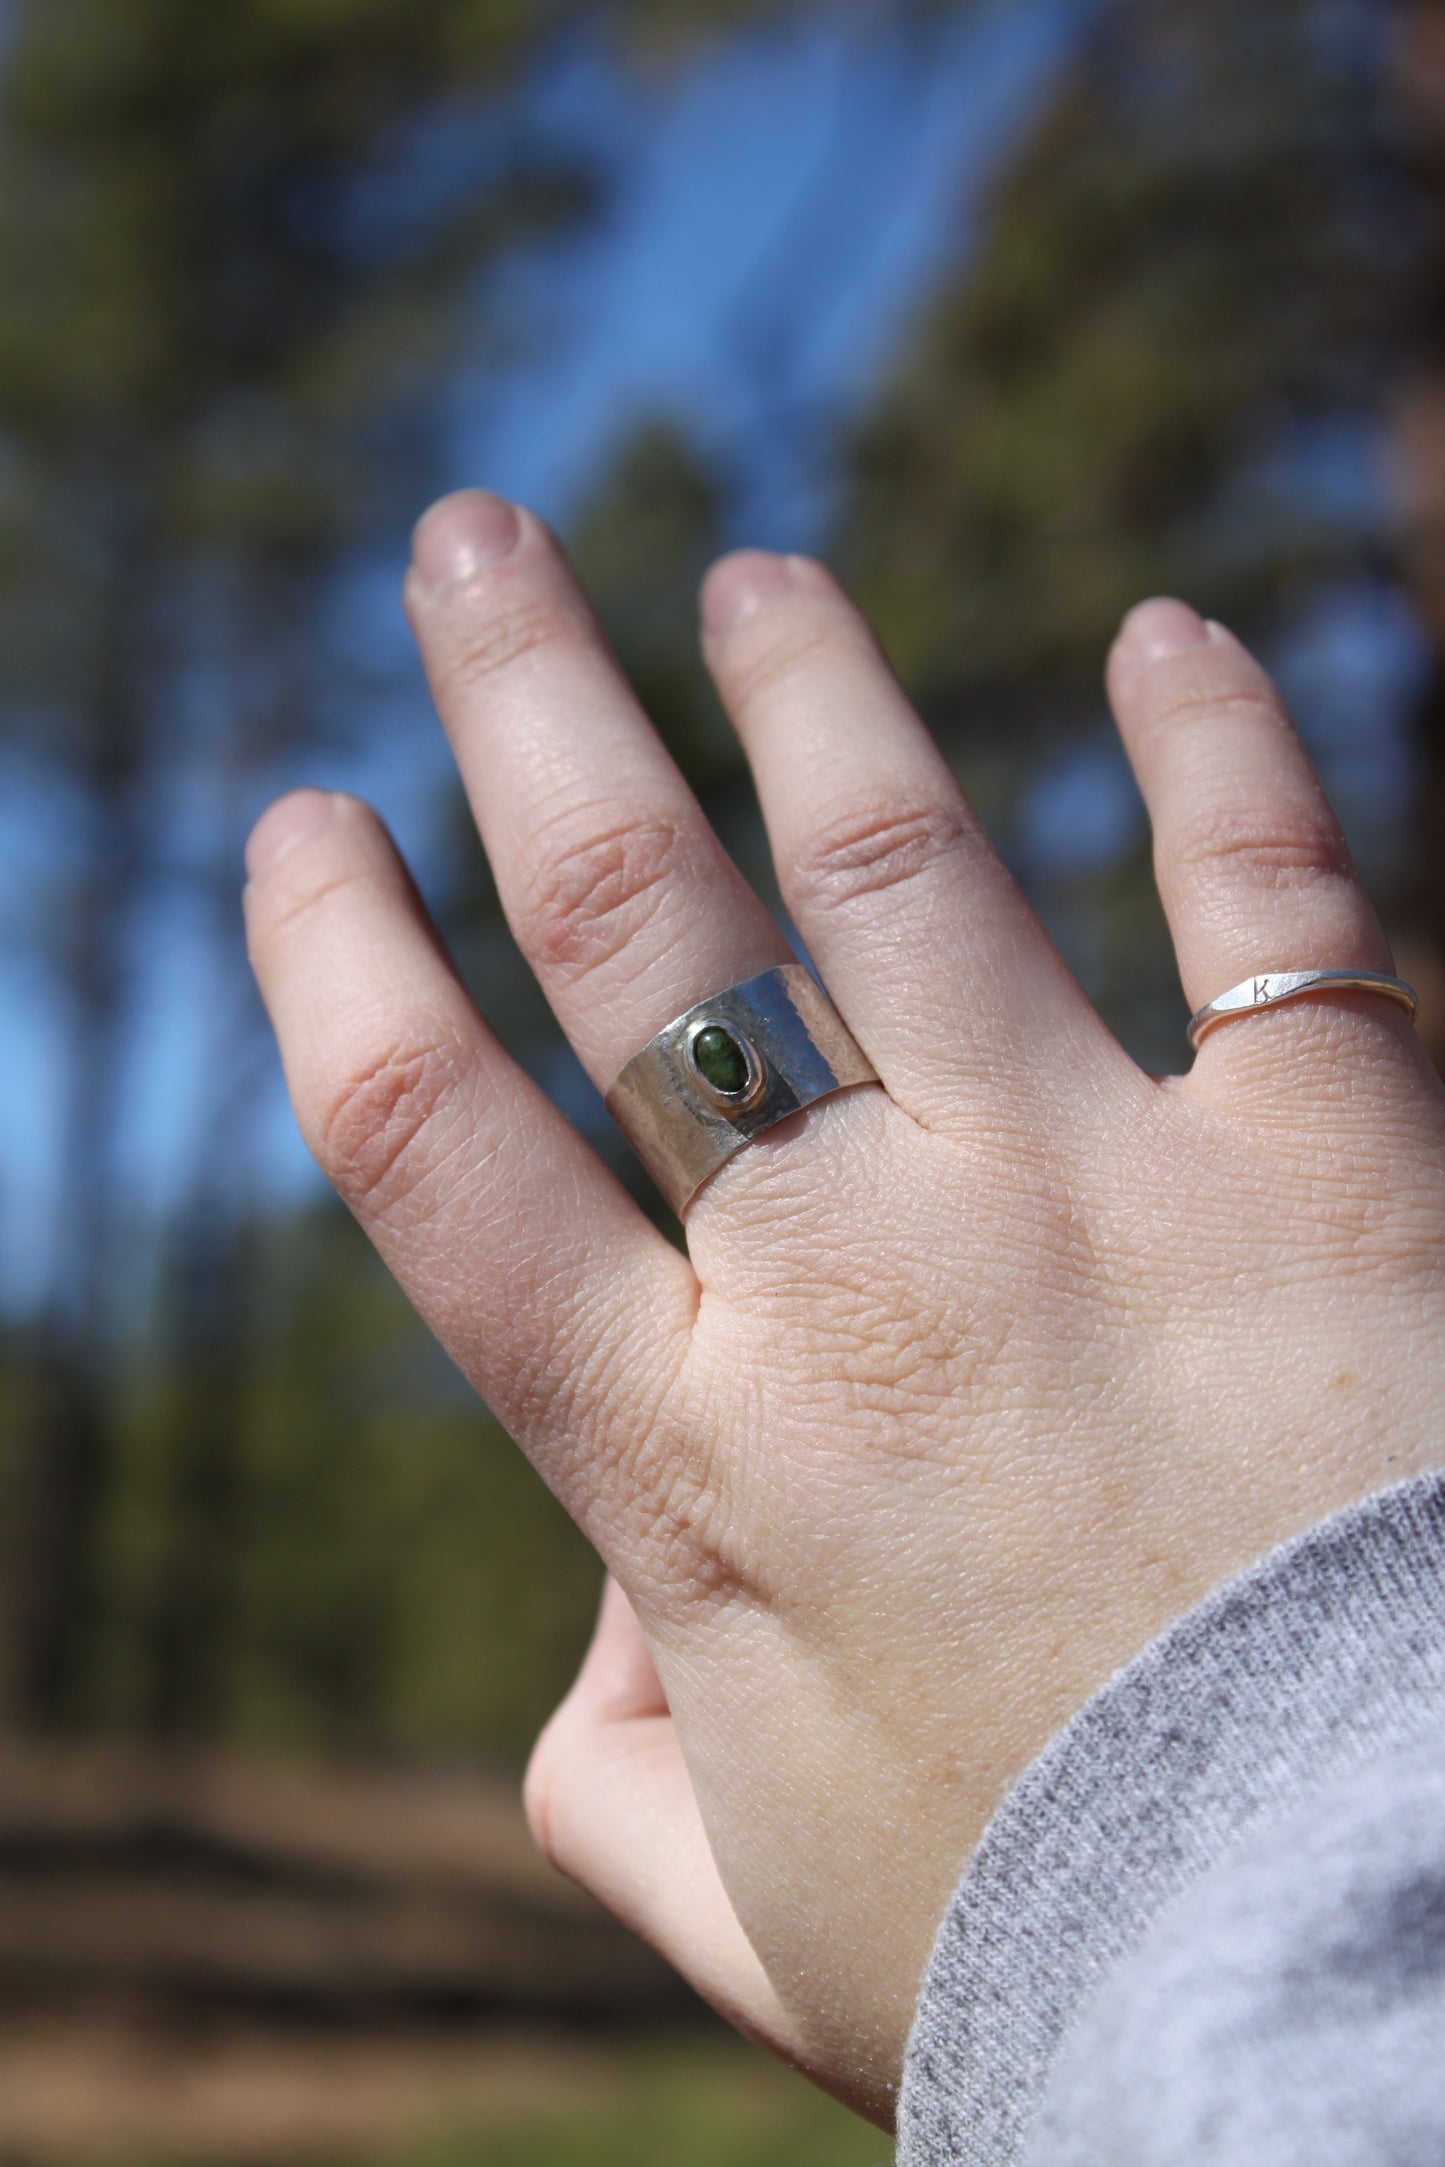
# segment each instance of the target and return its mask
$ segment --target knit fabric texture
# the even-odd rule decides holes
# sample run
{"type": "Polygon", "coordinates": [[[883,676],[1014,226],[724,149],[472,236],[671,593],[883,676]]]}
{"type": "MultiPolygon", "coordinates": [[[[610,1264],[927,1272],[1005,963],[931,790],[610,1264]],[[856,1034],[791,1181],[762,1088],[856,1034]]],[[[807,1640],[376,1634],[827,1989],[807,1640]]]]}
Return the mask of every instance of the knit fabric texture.
{"type": "Polygon", "coordinates": [[[1445,1573],[1445,1473],[1434,1473],[1352,1506],[1281,1548],[1196,1606],[1095,1695],[1027,1771],[998,1810],[951,1902],[934,1946],[908,2048],[900,2099],[898,2167],[1201,2167],[1219,2162],[1445,2163],[1445,2043],[1420,2061],[1419,2041],[1440,2030],[1445,1944],[1445,1573]],[[1307,2123],[1291,2117],[1290,2085],[1319,2091],[1307,2123]],[[1351,2131],[1389,2107],[1393,2120],[1374,2120],[1373,2149],[1349,2149],[1351,2131]],[[1361,2051],[1367,2007],[1383,2061],[1361,2051]]]}

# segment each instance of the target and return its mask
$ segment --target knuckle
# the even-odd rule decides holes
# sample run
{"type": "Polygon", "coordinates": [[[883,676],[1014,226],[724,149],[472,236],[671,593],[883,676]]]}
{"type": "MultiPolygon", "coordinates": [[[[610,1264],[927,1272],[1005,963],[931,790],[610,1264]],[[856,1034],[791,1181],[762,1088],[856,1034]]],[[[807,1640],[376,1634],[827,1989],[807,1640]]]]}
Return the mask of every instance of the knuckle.
{"type": "Polygon", "coordinates": [[[744,1533],[732,1482],[725,1475],[718,1456],[689,1424],[666,1424],[655,1430],[642,1448],[629,1453],[619,1470],[625,1489],[636,1499],[634,1537],[637,1553],[646,1558],[655,1599],[684,1617],[702,1604],[710,1608],[741,1604],[766,1607],[778,1593],[767,1581],[754,1545],[744,1533]]]}
{"type": "Polygon", "coordinates": [[[1273,734],[1292,728],[1280,698],[1268,684],[1223,689],[1206,681],[1185,685],[1151,707],[1145,725],[1152,734],[1215,728],[1228,717],[1264,726],[1273,734]]]}
{"type": "Polygon", "coordinates": [[[766,701],[837,648],[848,635],[838,624],[836,611],[826,608],[797,613],[781,627],[770,625],[760,643],[751,652],[731,658],[728,674],[731,700],[742,711],[766,701]]]}
{"type": "Polygon", "coordinates": [[[528,658],[551,651],[593,645],[596,634],[590,614],[576,597],[549,592],[511,593],[474,590],[468,595],[453,637],[449,659],[450,672],[459,688],[467,692],[483,688],[528,658]]]}
{"type": "Polygon", "coordinates": [[[1221,871],[1262,891],[1287,891],[1351,879],[1354,870],[1342,834],[1332,822],[1306,811],[1270,813],[1241,805],[1211,807],[1189,819],[1169,840],[1169,859],[1187,874],[1210,876],[1221,871]]]}
{"type": "Polygon", "coordinates": [[[424,1146],[452,1092],[458,1066],[455,1048],[445,1042],[396,1042],[354,1068],[329,1090],[315,1121],[315,1154],[329,1179],[353,1208],[396,1204],[421,1178],[424,1146]]]}
{"type": "Polygon", "coordinates": [[[914,806],[866,807],[844,813],[803,843],[795,859],[790,882],[800,906],[842,907],[915,881],[950,853],[972,841],[973,827],[963,806],[935,803],[914,806]]]}
{"type": "Polygon", "coordinates": [[[269,943],[284,942],[295,930],[309,924],[320,909],[366,883],[373,875],[370,867],[353,864],[327,864],[317,872],[305,867],[293,867],[288,860],[281,877],[266,884],[249,907],[253,951],[260,940],[269,943]]]}
{"type": "Polygon", "coordinates": [[[293,929],[304,930],[322,913],[371,885],[385,886],[395,878],[396,858],[379,818],[368,804],[337,793],[332,819],[317,832],[300,838],[279,860],[248,881],[246,893],[247,931],[252,941],[276,942],[288,939],[293,929]]]}
{"type": "Polygon", "coordinates": [[[679,826],[667,817],[591,807],[582,814],[572,811],[558,819],[534,841],[532,863],[522,883],[519,914],[523,944],[538,963],[569,979],[581,978],[616,955],[660,907],[676,872],[682,848],[679,826]]]}

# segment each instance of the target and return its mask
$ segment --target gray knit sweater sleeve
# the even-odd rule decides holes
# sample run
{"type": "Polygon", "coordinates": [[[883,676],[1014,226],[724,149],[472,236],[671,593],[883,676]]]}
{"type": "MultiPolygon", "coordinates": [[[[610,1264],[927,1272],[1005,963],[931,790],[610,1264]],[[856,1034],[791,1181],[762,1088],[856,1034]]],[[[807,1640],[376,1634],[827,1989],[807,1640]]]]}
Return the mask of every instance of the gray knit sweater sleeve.
{"type": "Polygon", "coordinates": [[[899,2114],[898,2167],[1426,2167],[1445,2167],[1445,1473],[1416,1479],[1333,1517],[1222,1588],[1173,1626],[1081,1710],[1004,1800],[952,1900],[933,1950],[908,2050],[899,2114]]]}

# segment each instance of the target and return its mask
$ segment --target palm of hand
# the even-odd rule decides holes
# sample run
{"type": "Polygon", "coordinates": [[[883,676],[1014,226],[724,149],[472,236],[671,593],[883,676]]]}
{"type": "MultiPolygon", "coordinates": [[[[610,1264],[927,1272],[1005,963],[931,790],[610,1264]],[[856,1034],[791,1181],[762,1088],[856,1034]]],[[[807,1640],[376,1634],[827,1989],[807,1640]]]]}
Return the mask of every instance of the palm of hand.
{"type": "MultiPolygon", "coordinates": [[[[401,1278],[592,1536],[618,1579],[578,1686],[542,1742],[528,1786],[534,1821],[553,1855],[662,1946],[726,2012],[885,2121],[914,1993],[947,1892],[1007,1784],[1092,1689],[1210,1586],[1334,1506],[1431,1463],[1444,1285],[1445,1127],[1439,1091],[1403,1018],[1364,998],[1307,1004],[1218,1031],[1188,1079],[1145,1078],[1107,1035],[1008,882],[839,595],[817,570],[741,559],[723,569],[748,606],[714,609],[709,656],[753,758],[789,905],[887,1088],[850,1091],[787,1123],[725,1166],[691,1208],[687,1262],[656,1239],[576,1143],[549,1126],[436,957],[387,843],[361,809],[332,802],[254,867],[251,933],[304,1127],[401,1278]]],[[[555,553],[530,523],[509,555],[411,599],[513,922],[598,1082],[687,1001],[777,959],[781,944],[715,850],[620,692],[555,553]],[[554,719],[591,705],[597,746],[554,719]]],[[[1151,654],[1137,624],[1114,658],[1114,701],[1151,807],[1186,986],[1201,999],[1250,967],[1389,962],[1305,761],[1257,669],[1226,635],[1151,654]]],[[[466,537],[467,498],[433,516],[466,537]]]]}

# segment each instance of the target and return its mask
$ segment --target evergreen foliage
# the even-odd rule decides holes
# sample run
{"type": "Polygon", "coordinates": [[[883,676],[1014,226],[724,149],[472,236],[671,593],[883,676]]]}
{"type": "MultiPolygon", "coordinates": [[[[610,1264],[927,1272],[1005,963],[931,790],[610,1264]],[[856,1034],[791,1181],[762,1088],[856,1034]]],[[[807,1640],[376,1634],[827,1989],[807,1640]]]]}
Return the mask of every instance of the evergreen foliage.
{"type": "MultiPolygon", "coordinates": [[[[353,744],[385,698],[356,654],[339,596],[361,567],[391,553],[445,469],[447,404],[462,373],[473,398],[531,330],[502,308],[495,273],[524,249],[595,214],[599,179],[532,117],[531,73],[563,37],[611,35],[625,63],[657,68],[691,44],[778,21],[753,0],[636,0],[603,10],[521,0],[13,0],[0,91],[0,711],[9,757],[64,844],[24,927],[64,1023],[69,1090],[58,1257],[45,1313],[0,1348],[7,1707],[14,1722],[349,1754],[518,1757],[576,1657],[596,1590],[596,1563],[401,1305],[339,1213],[263,1214],[255,1202],[260,1019],[243,991],[234,902],[240,839],[268,772],[301,743],[353,744]],[[152,1271],[118,1167],[147,941],[161,911],[188,925],[209,954],[210,1119],[152,1271]]],[[[1098,863],[1029,858],[1028,811],[1061,760],[1107,755],[1098,670],[1121,608],[1167,587],[1255,632],[1335,579],[1392,577],[1378,503],[1330,478],[1367,468],[1389,385],[1410,362],[1408,292],[1425,225],[1380,133],[1379,18],[1365,0],[1191,9],[1180,0],[1117,0],[1091,13],[1080,46],[1000,175],[975,245],[960,250],[850,450],[831,547],[988,821],[1017,859],[1108,1015],[1149,1059],[1174,1042],[1180,1010],[1137,823],[1098,863]]],[[[620,443],[611,482],[569,538],[621,658],[745,872],[772,887],[736,746],[696,665],[693,594],[741,493],[727,456],[658,421],[620,443]]],[[[525,1059],[603,1139],[595,1097],[561,1051],[474,851],[458,850],[443,908],[464,968],[525,1059]]]]}

